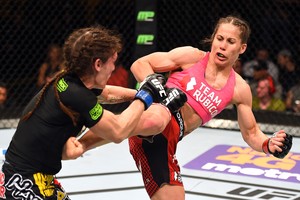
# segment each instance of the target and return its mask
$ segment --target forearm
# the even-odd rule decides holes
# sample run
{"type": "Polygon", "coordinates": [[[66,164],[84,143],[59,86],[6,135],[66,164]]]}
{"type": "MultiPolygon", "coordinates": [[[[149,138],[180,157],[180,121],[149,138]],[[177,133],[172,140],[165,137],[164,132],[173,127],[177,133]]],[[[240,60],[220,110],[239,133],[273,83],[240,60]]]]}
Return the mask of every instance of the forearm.
{"type": "Polygon", "coordinates": [[[259,152],[263,152],[262,147],[263,142],[268,138],[262,131],[258,129],[253,131],[244,131],[241,129],[243,136],[244,141],[253,149],[259,152]]]}
{"type": "Polygon", "coordinates": [[[108,143],[110,143],[110,141],[106,140],[95,134],[90,130],[89,129],[79,140],[79,142],[82,144],[84,151],[85,152],[96,147],[104,145],[108,143]]]}
{"type": "Polygon", "coordinates": [[[250,107],[248,106],[239,105],[238,110],[238,121],[239,125],[244,141],[252,148],[257,151],[262,152],[262,145],[263,143],[267,137],[259,128],[254,116],[252,112],[250,107]]]}
{"type": "Polygon", "coordinates": [[[273,154],[275,157],[282,158],[288,153],[292,145],[292,138],[287,139],[286,143],[284,145],[283,142],[285,141],[286,133],[282,130],[279,131],[271,137],[269,137],[261,131],[256,122],[254,118],[254,116],[249,114],[247,119],[246,119],[242,117],[238,117],[239,125],[240,125],[240,129],[242,133],[244,141],[253,149],[259,152],[263,152],[267,154],[273,154]],[[282,149],[282,146],[286,147],[282,149]]]}
{"type": "Polygon", "coordinates": [[[136,113],[138,112],[136,111],[141,109],[139,108],[144,108],[144,106],[142,102],[138,100],[135,101],[127,108],[119,115],[117,124],[120,125],[119,130],[117,131],[123,140],[129,137],[133,132],[133,131],[140,122],[141,117],[144,111],[136,113]]]}
{"type": "Polygon", "coordinates": [[[144,111],[150,107],[154,100],[161,101],[166,98],[166,92],[164,88],[158,79],[163,79],[162,75],[154,74],[150,76],[145,81],[141,86],[139,90],[135,96],[135,100],[119,115],[115,115],[111,112],[107,110],[104,111],[100,121],[94,126],[90,128],[93,132],[99,134],[99,136],[116,143],[119,143],[130,136],[134,129],[137,125],[144,111]]]}
{"type": "Polygon", "coordinates": [[[149,63],[144,61],[140,59],[139,59],[133,63],[130,69],[133,74],[135,78],[138,82],[142,82],[149,74],[153,74],[154,72],[154,71],[149,63]]]}
{"type": "Polygon", "coordinates": [[[102,93],[98,98],[98,100],[100,103],[107,104],[111,104],[122,103],[128,101],[132,101],[134,98],[137,91],[133,89],[121,87],[117,86],[107,85],[104,89],[102,93]]]}
{"type": "Polygon", "coordinates": [[[116,115],[111,112],[112,111],[105,110],[101,119],[96,125],[90,128],[91,131],[96,134],[100,137],[115,143],[119,143],[123,141],[125,139],[129,137],[136,125],[137,125],[142,114],[144,112],[145,106],[143,102],[139,100],[135,100],[120,114],[116,115]]]}

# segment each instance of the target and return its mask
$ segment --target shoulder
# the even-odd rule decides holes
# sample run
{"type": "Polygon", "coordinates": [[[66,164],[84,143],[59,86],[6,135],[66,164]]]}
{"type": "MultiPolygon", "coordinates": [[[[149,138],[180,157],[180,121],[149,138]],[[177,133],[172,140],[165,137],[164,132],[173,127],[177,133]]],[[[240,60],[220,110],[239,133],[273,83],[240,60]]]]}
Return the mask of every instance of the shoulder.
{"type": "Polygon", "coordinates": [[[252,99],[252,95],[251,90],[249,85],[239,74],[235,73],[236,81],[235,85],[234,92],[233,100],[235,104],[244,103],[249,104],[249,103],[251,104],[252,99]]]}
{"type": "Polygon", "coordinates": [[[66,76],[61,78],[60,78],[57,83],[57,89],[63,101],[69,104],[73,104],[73,103],[77,104],[81,104],[81,103],[89,100],[93,100],[97,99],[97,98],[93,91],[86,88],[79,78],[70,76],[66,76]]]}
{"type": "Polygon", "coordinates": [[[58,85],[57,83],[58,89],[60,89],[59,86],[62,86],[61,90],[62,88],[63,90],[65,86],[69,92],[79,95],[83,92],[91,91],[89,89],[85,87],[85,86],[81,81],[80,79],[76,77],[72,77],[66,76],[67,77],[62,77],[62,78],[58,80],[58,85]]]}
{"type": "Polygon", "coordinates": [[[170,51],[172,53],[178,53],[193,54],[201,56],[203,56],[207,53],[206,52],[199,49],[195,47],[189,46],[183,46],[175,48],[170,51]]]}
{"type": "Polygon", "coordinates": [[[201,50],[197,48],[190,46],[181,46],[183,47],[178,47],[170,51],[169,54],[172,58],[176,58],[176,59],[181,61],[184,63],[195,63],[202,59],[206,54],[207,52],[201,50]]]}
{"type": "Polygon", "coordinates": [[[241,77],[241,75],[239,75],[239,74],[235,72],[236,86],[238,86],[238,88],[243,88],[244,89],[248,87],[250,88],[249,85],[246,80],[241,77]]]}

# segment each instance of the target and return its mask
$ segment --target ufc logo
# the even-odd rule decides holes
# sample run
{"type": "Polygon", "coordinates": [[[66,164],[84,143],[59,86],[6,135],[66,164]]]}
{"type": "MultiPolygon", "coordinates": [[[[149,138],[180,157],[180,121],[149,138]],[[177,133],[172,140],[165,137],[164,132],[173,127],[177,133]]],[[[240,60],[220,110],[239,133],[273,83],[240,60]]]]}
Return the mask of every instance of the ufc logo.
{"type": "Polygon", "coordinates": [[[166,100],[165,105],[168,105],[175,97],[179,96],[179,94],[178,90],[172,90],[169,94],[167,98],[166,97],[165,102],[166,100]]]}
{"type": "Polygon", "coordinates": [[[227,193],[227,194],[238,195],[238,196],[247,197],[255,197],[255,199],[274,199],[274,200],[279,198],[281,199],[300,200],[300,197],[298,193],[293,192],[281,191],[277,191],[270,189],[259,189],[244,187],[240,187],[228,192],[227,193]]]}
{"type": "Polygon", "coordinates": [[[165,90],[161,83],[160,83],[158,79],[152,79],[151,81],[154,86],[158,89],[160,90],[159,93],[160,97],[166,97],[167,95],[165,90]]]}

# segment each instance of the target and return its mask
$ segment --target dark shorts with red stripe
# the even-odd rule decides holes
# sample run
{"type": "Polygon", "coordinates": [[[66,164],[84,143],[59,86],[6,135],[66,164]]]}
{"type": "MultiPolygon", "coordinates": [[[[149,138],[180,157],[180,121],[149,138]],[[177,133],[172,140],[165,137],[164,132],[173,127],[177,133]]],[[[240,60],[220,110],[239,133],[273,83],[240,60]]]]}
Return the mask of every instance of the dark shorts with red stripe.
{"type": "Polygon", "coordinates": [[[184,133],[184,129],[183,120],[179,111],[176,113],[172,114],[171,120],[163,132],[155,136],[154,137],[152,142],[149,141],[136,136],[129,138],[130,153],[131,153],[136,163],[137,167],[142,174],[145,187],[147,192],[151,198],[157,190],[163,185],[166,184],[183,186],[180,170],[176,156],[176,150],[177,144],[182,138],[184,133]]]}

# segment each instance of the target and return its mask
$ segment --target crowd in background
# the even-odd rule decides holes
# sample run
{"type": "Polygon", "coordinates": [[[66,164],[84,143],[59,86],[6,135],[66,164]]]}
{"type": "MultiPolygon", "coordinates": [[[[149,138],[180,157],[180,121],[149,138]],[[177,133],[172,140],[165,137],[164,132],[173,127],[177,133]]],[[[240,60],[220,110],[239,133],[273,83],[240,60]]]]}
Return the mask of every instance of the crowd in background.
{"type": "MultiPolygon", "coordinates": [[[[294,61],[293,56],[289,49],[283,49],[278,52],[275,62],[271,59],[270,59],[268,50],[264,48],[259,48],[256,52],[256,57],[251,60],[246,60],[238,59],[235,64],[234,68],[237,73],[242,76],[249,85],[253,95],[253,110],[284,111],[295,113],[300,113],[300,72],[299,65],[294,61]]],[[[57,44],[50,44],[45,56],[45,58],[38,69],[34,94],[36,94],[53,76],[57,72],[64,69],[64,64],[62,54],[62,48],[57,44]]],[[[117,63],[116,68],[108,81],[108,85],[115,85],[132,88],[134,87],[134,81],[131,72],[124,67],[121,63],[117,63]]],[[[5,113],[5,110],[9,109],[13,106],[9,101],[14,102],[9,98],[9,94],[7,86],[4,82],[0,82],[0,110],[2,114],[5,113]]],[[[124,110],[128,105],[128,103],[123,103],[118,106],[103,105],[105,108],[118,113],[124,110]]]]}
{"type": "Polygon", "coordinates": [[[298,113],[300,110],[300,86],[300,70],[298,64],[296,63],[290,50],[286,49],[279,50],[275,62],[270,58],[268,49],[264,48],[259,48],[256,52],[256,57],[251,60],[243,61],[239,59],[234,67],[235,71],[241,75],[250,86],[253,96],[253,109],[256,110],[283,111],[298,113]]]}

